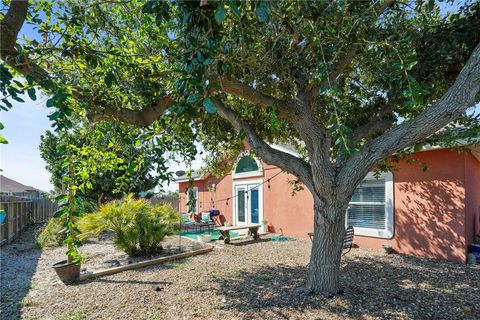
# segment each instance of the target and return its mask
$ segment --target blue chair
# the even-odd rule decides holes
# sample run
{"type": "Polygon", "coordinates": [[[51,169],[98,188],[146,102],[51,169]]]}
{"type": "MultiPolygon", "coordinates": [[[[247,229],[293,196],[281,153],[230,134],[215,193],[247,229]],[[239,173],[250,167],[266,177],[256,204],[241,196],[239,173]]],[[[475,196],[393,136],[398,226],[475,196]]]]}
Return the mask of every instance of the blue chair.
{"type": "Polygon", "coordinates": [[[189,220],[189,215],[185,213],[182,213],[181,216],[182,220],[182,224],[185,225],[192,225],[195,223],[189,220]]]}
{"type": "Polygon", "coordinates": [[[210,217],[210,212],[202,212],[202,217],[201,222],[204,223],[213,223],[213,221],[210,217]]]}

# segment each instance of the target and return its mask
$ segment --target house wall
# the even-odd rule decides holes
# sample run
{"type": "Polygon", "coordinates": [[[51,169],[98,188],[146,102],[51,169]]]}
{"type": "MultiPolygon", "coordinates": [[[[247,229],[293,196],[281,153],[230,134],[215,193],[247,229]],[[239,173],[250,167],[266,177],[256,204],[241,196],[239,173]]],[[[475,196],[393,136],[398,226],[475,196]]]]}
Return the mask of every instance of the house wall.
{"type": "Polygon", "coordinates": [[[415,153],[414,158],[418,161],[418,165],[401,164],[401,169],[394,173],[395,211],[394,236],[392,240],[393,248],[399,252],[432,258],[449,260],[464,263],[466,259],[465,238],[465,155],[452,150],[441,149],[415,153]],[[427,163],[429,167],[427,171],[422,170],[420,163],[427,163]]]}
{"type": "MultiPolygon", "coordinates": [[[[233,179],[230,173],[223,177],[217,178],[211,176],[203,181],[195,181],[193,185],[198,187],[200,204],[199,208],[201,211],[213,209],[219,210],[224,217],[222,221],[226,220],[229,224],[233,224],[234,202],[231,198],[233,193],[232,186],[234,182],[245,182],[251,180],[263,179],[265,181],[272,178],[269,189],[266,182],[263,187],[263,218],[267,219],[270,231],[304,238],[313,228],[313,200],[311,194],[306,190],[300,191],[293,196],[291,194],[292,188],[287,181],[296,179],[292,175],[285,173],[278,174],[281,170],[274,166],[263,164],[263,172],[262,176],[233,179]],[[215,193],[211,192],[209,188],[212,184],[216,184],[215,193]]],[[[179,207],[181,212],[187,212],[187,197],[185,192],[189,182],[179,182],[180,205],[179,207]]]]}
{"type": "Polygon", "coordinates": [[[480,161],[471,154],[465,154],[465,159],[465,226],[466,244],[467,248],[470,243],[474,243],[476,234],[480,234],[480,221],[475,222],[475,219],[480,220],[480,161]]]}
{"type": "MultiPolygon", "coordinates": [[[[474,208],[480,206],[480,163],[469,154],[460,154],[455,151],[441,149],[416,153],[414,157],[418,162],[412,165],[403,162],[399,164],[400,170],[394,172],[394,234],[392,239],[385,239],[355,235],[355,244],[360,247],[379,248],[389,242],[397,252],[433,258],[450,260],[464,263],[466,259],[466,248],[468,240],[473,237],[473,231],[466,233],[466,227],[473,218],[474,208]],[[429,165],[428,171],[423,171],[419,164],[423,162],[429,165]],[[466,209],[469,214],[465,215],[466,209]]],[[[269,189],[266,183],[263,188],[263,206],[264,218],[268,220],[270,231],[307,239],[307,233],[313,231],[313,200],[308,190],[303,190],[291,196],[292,186],[287,182],[295,177],[282,172],[271,181],[269,189]]],[[[215,206],[230,224],[233,220],[233,201],[218,201],[232,196],[232,174],[219,178],[209,177],[205,181],[195,182],[199,189],[199,198],[203,203],[200,210],[213,209],[211,198],[215,201],[215,206]],[[215,193],[208,192],[208,186],[213,183],[217,184],[215,193]]],[[[253,179],[269,179],[280,171],[277,167],[263,164],[263,176],[234,180],[241,181],[253,179]]],[[[180,211],[186,212],[186,200],[185,189],[188,183],[180,183],[180,211]]]]}

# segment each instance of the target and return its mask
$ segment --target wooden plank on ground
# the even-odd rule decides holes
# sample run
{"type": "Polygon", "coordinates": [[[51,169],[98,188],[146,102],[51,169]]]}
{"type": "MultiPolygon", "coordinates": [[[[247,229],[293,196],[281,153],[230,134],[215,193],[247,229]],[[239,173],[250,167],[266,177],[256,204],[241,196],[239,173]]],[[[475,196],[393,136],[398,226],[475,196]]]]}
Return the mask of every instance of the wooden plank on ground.
{"type": "Polygon", "coordinates": [[[98,277],[103,276],[110,275],[121,272],[158,264],[164,263],[193,256],[202,254],[207,253],[213,250],[213,246],[206,247],[208,248],[173,255],[164,257],[157,258],[145,261],[130,264],[118,267],[115,267],[103,270],[90,272],[80,275],[80,281],[84,281],[89,279],[98,277]]]}

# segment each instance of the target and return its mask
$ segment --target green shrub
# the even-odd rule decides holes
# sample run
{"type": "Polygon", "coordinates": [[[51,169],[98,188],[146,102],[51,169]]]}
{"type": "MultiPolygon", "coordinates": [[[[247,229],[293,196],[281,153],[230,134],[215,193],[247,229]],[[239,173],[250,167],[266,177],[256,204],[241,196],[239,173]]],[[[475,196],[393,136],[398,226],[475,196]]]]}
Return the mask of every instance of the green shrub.
{"type": "Polygon", "coordinates": [[[65,234],[60,232],[63,228],[63,223],[62,219],[51,218],[43,229],[37,237],[37,241],[38,245],[42,248],[51,247],[56,247],[61,246],[65,238],[65,234]]]}
{"type": "Polygon", "coordinates": [[[144,199],[134,199],[131,194],[123,201],[117,200],[102,205],[97,212],[87,215],[79,221],[79,227],[82,232],[81,237],[83,238],[99,234],[104,231],[108,230],[114,232],[114,243],[117,247],[131,256],[140,254],[153,253],[157,251],[161,248],[160,244],[164,237],[175,233],[179,231],[179,227],[180,217],[170,204],[154,205],[144,199]]]}
{"type": "MultiPolygon", "coordinates": [[[[64,219],[60,218],[51,218],[42,230],[37,237],[37,243],[41,248],[52,247],[57,247],[62,245],[66,235],[61,231],[64,227],[64,219]]],[[[95,211],[95,205],[87,200],[80,198],[77,209],[81,212],[85,213],[95,211]]]]}

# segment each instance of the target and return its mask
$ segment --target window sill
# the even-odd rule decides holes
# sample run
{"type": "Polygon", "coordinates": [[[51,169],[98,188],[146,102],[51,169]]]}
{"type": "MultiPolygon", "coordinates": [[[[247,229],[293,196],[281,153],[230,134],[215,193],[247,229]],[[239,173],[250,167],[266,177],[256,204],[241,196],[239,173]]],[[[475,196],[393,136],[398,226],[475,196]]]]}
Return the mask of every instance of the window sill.
{"type": "Polygon", "coordinates": [[[378,238],[387,239],[391,239],[393,236],[393,230],[377,229],[364,228],[358,227],[354,227],[354,230],[355,236],[365,236],[378,238]]]}
{"type": "Polygon", "coordinates": [[[263,172],[262,171],[258,171],[256,172],[238,173],[233,173],[232,176],[233,179],[238,179],[242,178],[255,177],[263,176],[263,172]]]}

